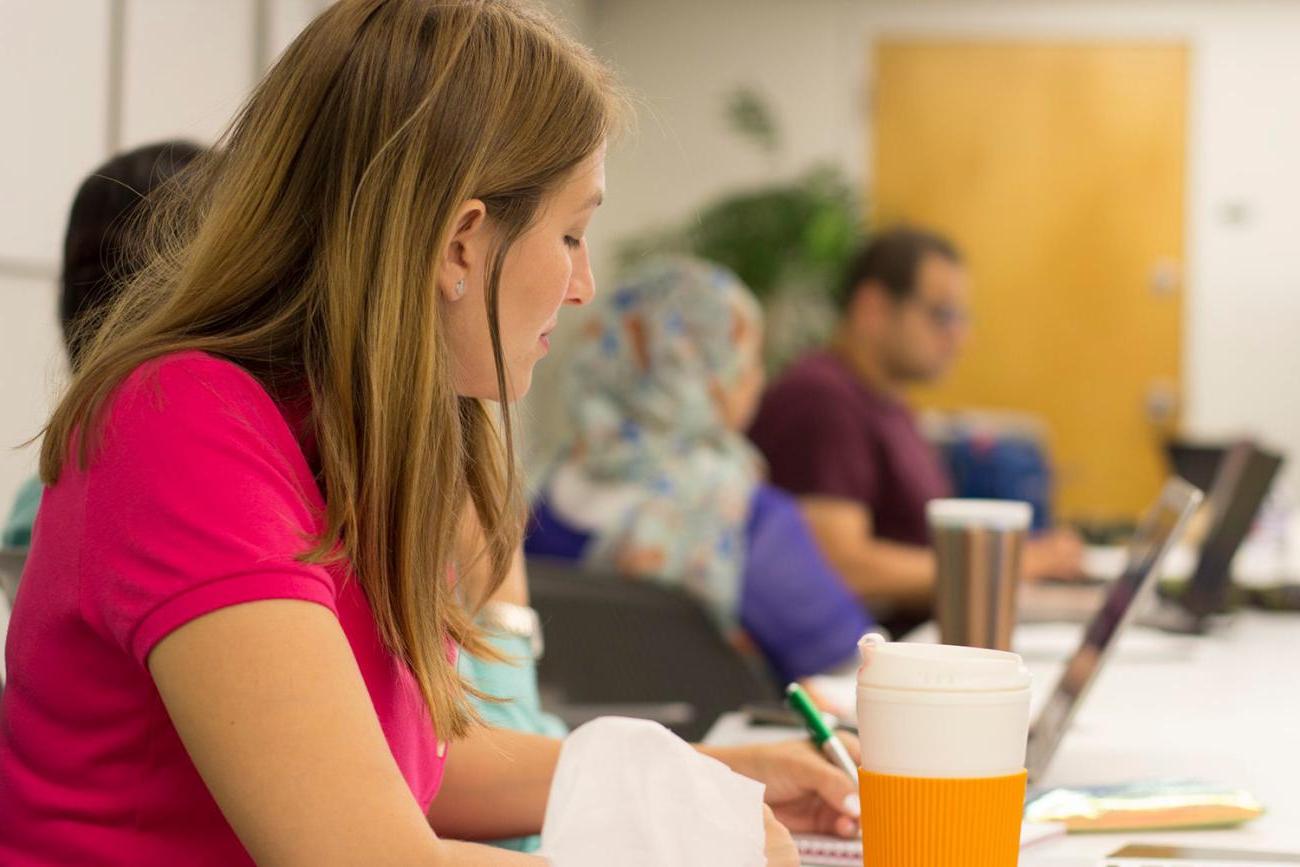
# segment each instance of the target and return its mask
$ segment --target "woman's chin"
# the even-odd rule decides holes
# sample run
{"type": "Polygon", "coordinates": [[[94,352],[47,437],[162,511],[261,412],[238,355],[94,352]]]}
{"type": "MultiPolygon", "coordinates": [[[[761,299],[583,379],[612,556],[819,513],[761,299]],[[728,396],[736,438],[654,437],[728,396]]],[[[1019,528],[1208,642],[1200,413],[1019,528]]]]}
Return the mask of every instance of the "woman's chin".
{"type": "MultiPolygon", "coordinates": [[[[507,381],[507,393],[505,402],[513,404],[525,397],[531,388],[532,376],[532,371],[531,367],[517,377],[510,377],[507,381]]],[[[502,403],[501,395],[494,382],[492,385],[478,388],[457,388],[458,396],[485,400],[497,403],[502,403]]]]}

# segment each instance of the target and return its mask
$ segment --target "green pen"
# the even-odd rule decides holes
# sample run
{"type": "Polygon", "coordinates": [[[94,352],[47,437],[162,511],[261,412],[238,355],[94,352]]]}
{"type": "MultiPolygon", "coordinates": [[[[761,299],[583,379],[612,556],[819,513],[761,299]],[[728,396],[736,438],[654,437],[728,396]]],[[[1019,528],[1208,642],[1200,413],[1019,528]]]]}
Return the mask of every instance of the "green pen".
{"type": "Polygon", "coordinates": [[[840,767],[855,785],[859,782],[858,767],[848,753],[843,743],[834,733],[808,695],[797,683],[790,683],[786,689],[786,698],[790,706],[802,719],[814,743],[832,763],[840,767]]]}

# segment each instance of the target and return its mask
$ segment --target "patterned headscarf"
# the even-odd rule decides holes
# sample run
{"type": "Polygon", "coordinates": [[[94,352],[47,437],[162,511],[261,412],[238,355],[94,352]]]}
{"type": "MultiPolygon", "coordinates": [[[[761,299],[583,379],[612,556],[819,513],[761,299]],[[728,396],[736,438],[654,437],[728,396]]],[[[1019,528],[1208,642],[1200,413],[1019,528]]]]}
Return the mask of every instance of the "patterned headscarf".
{"type": "MultiPolygon", "coordinates": [[[[698,260],[676,257],[651,260],[635,269],[616,289],[598,300],[572,346],[571,361],[566,370],[565,397],[573,424],[573,439],[562,453],[553,481],[576,478],[590,507],[578,523],[593,536],[584,559],[590,566],[681,585],[706,602],[720,623],[735,624],[746,548],[745,531],[752,496],[759,477],[759,458],[742,434],[727,429],[715,394],[729,390],[760,355],[762,311],[749,290],[730,271],[698,260]]],[[[557,485],[551,490],[551,506],[563,514],[557,485]]]]}

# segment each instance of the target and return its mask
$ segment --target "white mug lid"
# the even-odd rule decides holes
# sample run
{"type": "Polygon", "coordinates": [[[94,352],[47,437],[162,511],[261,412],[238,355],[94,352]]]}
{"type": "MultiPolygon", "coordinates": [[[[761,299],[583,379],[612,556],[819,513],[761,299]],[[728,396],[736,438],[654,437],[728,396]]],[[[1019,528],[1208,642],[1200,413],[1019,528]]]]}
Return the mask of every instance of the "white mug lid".
{"type": "Polygon", "coordinates": [[[926,507],[928,520],[931,526],[938,527],[958,528],[973,527],[992,530],[1008,531],[1027,530],[1032,522],[1032,506],[1027,502],[1011,500],[969,499],[935,499],[928,502],[926,507]]]}
{"type": "Polygon", "coordinates": [[[867,635],[858,643],[863,661],[858,673],[858,685],[882,689],[949,692],[1017,691],[1030,687],[1031,676],[1019,655],[1011,652],[958,646],[899,642],[885,642],[877,636],[867,635]]]}

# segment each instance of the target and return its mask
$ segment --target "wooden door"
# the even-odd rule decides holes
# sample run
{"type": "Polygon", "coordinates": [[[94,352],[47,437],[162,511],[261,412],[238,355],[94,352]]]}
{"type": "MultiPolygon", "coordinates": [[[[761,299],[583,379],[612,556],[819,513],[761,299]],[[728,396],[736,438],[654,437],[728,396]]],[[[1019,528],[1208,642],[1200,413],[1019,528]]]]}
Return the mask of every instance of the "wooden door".
{"type": "Polygon", "coordinates": [[[876,44],[873,88],[871,209],[879,223],[905,220],[938,229],[954,238],[966,253],[972,276],[972,333],[966,351],[949,378],[916,396],[922,405],[937,408],[1013,409],[1031,412],[1046,420],[1059,480],[1057,506],[1066,518],[1135,516],[1155,497],[1165,470],[1159,444],[1176,422],[1180,380],[1187,62],[1186,47],[1172,43],[1066,43],[887,40],[876,44]]]}

